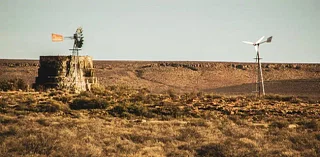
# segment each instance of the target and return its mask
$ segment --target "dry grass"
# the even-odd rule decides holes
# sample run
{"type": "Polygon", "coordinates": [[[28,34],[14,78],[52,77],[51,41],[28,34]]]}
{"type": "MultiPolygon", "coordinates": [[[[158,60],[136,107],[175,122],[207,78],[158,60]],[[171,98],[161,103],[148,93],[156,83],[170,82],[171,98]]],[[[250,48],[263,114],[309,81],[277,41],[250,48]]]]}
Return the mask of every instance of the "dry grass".
{"type": "Polygon", "coordinates": [[[103,88],[94,93],[85,92],[78,94],[68,93],[67,91],[29,92],[1,92],[0,103],[0,156],[320,156],[320,123],[318,119],[320,111],[319,101],[313,100],[311,104],[307,97],[295,102],[294,97],[278,96],[270,96],[265,99],[259,99],[249,96],[226,97],[212,94],[196,93],[176,94],[172,91],[162,94],[154,94],[145,89],[134,89],[127,87],[112,86],[103,88]],[[74,108],[75,103],[80,108],[74,108]]]}

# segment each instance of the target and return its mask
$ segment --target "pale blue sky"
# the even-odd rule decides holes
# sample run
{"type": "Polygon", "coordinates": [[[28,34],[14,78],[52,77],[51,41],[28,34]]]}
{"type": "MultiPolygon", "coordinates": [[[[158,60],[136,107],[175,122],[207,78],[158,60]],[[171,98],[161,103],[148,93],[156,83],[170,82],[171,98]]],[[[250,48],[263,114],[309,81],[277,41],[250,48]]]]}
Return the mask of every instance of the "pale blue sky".
{"type": "Polygon", "coordinates": [[[272,44],[261,45],[261,55],[264,62],[291,62],[320,63],[320,48],[319,44],[320,30],[320,0],[227,0],[113,0],[0,0],[0,58],[29,59],[38,59],[40,55],[70,55],[68,49],[72,47],[72,40],[67,40],[61,43],[51,43],[51,33],[59,33],[65,35],[72,35],[78,26],[83,26],[85,39],[82,55],[92,55],[94,59],[105,60],[184,60],[229,61],[252,62],[255,55],[254,47],[242,43],[243,40],[256,41],[262,36],[274,36],[272,44]]]}

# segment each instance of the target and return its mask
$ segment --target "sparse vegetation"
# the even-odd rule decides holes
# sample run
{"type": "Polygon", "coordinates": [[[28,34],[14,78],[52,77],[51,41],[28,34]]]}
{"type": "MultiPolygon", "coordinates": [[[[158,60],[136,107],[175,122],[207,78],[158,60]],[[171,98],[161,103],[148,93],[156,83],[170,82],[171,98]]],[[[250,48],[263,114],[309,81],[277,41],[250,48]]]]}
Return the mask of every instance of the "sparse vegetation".
{"type": "Polygon", "coordinates": [[[272,96],[260,99],[250,96],[237,96],[229,97],[204,93],[189,93],[181,94],[171,91],[161,94],[155,94],[144,88],[135,89],[125,86],[111,86],[107,87],[99,87],[98,92],[82,92],[78,94],[69,93],[65,91],[31,92],[1,92],[0,105],[0,156],[319,156],[320,137],[319,132],[320,126],[318,118],[320,112],[319,103],[309,103],[308,98],[302,98],[298,101],[293,101],[292,96],[272,96]]]}
{"type": "Polygon", "coordinates": [[[7,80],[1,80],[0,83],[0,91],[8,91],[21,90],[25,90],[27,89],[27,85],[24,81],[23,79],[9,79],[7,80]]]}
{"type": "Polygon", "coordinates": [[[52,100],[51,100],[46,103],[38,104],[36,106],[36,110],[39,112],[57,112],[61,111],[64,112],[68,112],[69,110],[69,109],[68,105],[63,103],[63,102],[52,100]]]}
{"type": "Polygon", "coordinates": [[[75,98],[71,104],[70,103],[70,108],[75,110],[84,109],[105,109],[108,105],[108,103],[104,100],[100,98],[96,98],[84,97],[83,96],[79,98],[75,98]]]}

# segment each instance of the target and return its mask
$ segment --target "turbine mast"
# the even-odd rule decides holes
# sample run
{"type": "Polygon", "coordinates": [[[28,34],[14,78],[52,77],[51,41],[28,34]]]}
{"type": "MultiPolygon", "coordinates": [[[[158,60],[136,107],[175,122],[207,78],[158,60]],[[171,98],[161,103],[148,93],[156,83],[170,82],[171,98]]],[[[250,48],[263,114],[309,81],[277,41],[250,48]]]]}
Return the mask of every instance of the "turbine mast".
{"type": "Polygon", "coordinates": [[[258,69],[258,81],[257,81],[259,84],[259,98],[261,95],[262,94],[263,97],[265,94],[264,84],[263,77],[261,62],[260,60],[263,58],[260,58],[259,45],[258,43],[257,49],[257,53],[258,69]],[[261,89],[262,89],[262,93],[261,94],[261,89]]]}
{"type": "Polygon", "coordinates": [[[263,58],[260,58],[260,44],[266,43],[270,43],[272,39],[272,36],[268,38],[264,41],[262,41],[264,37],[263,35],[257,42],[253,43],[254,42],[243,41],[244,43],[249,44],[254,46],[256,51],[257,55],[255,59],[257,63],[257,69],[256,86],[256,90],[259,90],[254,92],[257,92],[259,95],[259,97],[264,96],[265,94],[264,82],[263,77],[261,62],[260,60],[263,58]]]}

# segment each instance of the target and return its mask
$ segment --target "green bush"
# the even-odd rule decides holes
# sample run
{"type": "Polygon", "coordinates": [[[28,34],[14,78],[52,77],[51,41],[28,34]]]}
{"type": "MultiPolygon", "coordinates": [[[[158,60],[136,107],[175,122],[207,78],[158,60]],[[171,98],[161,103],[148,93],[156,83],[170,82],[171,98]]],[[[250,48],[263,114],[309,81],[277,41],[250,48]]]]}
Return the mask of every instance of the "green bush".
{"type": "Polygon", "coordinates": [[[147,111],[148,112],[146,107],[145,107],[141,104],[132,104],[127,107],[128,112],[137,116],[142,116],[146,115],[147,111]]]}
{"type": "Polygon", "coordinates": [[[22,90],[26,90],[27,88],[27,84],[23,81],[25,80],[19,79],[10,79],[8,80],[1,80],[0,83],[0,90],[4,91],[13,90],[17,90],[21,89],[22,90]]]}
{"type": "Polygon", "coordinates": [[[116,105],[118,106],[114,106],[110,111],[109,109],[109,114],[110,114],[117,117],[119,116],[120,117],[124,117],[128,116],[128,112],[127,112],[128,110],[126,106],[124,105],[116,105]]]}
{"type": "Polygon", "coordinates": [[[68,106],[65,104],[64,104],[61,102],[53,100],[50,101],[45,104],[39,104],[36,106],[37,110],[37,111],[42,112],[57,112],[61,111],[65,112],[69,110],[68,106]]]}
{"type": "Polygon", "coordinates": [[[108,107],[108,102],[106,100],[99,98],[91,98],[85,97],[81,97],[73,100],[73,102],[69,105],[71,109],[77,110],[82,109],[104,109],[108,107]]]}

